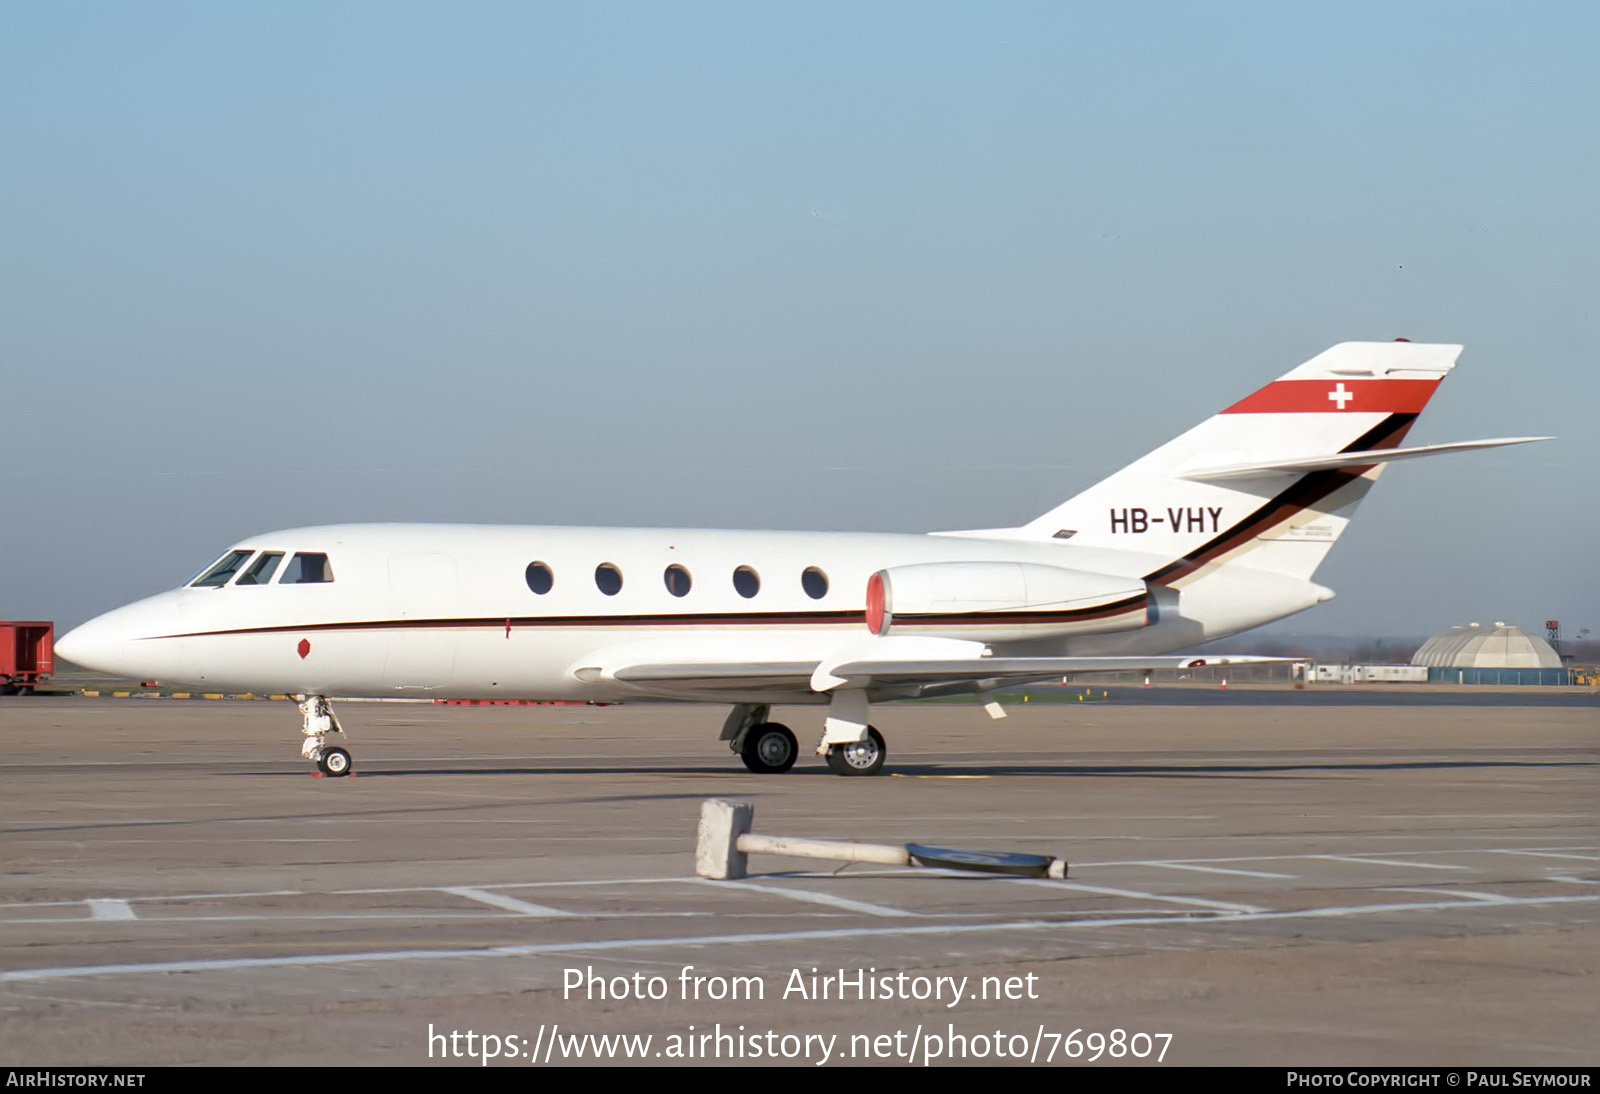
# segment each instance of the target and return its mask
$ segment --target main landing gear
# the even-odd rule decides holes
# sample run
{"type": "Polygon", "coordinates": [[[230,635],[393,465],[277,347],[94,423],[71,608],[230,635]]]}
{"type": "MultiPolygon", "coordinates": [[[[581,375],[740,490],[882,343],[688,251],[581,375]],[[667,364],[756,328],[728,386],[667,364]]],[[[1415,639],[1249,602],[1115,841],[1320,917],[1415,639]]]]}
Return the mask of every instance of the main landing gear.
{"type": "Polygon", "coordinates": [[[867,740],[831,745],[826,753],[826,763],[835,774],[849,776],[878,774],[886,759],[886,747],[883,737],[877,729],[868,725],[867,740]]]}
{"type": "Polygon", "coordinates": [[[741,758],[749,770],[758,773],[782,773],[793,767],[798,755],[798,743],[792,731],[781,723],[767,722],[754,727],[748,734],[740,750],[741,758]]]}
{"type": "Polygon", "coordinates": [[[783,724],[769,721],[770,704],[742,704],[734,707],[726,720],[720,736],[739,757],[750,771],[761,774],[775,774],[790,770],[798,757],[798,744],[792,731],[783,724]]]}
{"type": "Polygon", "coordinates": [[[344,737],[342,728],[333,714],[328,699],[323,696],[296,696],[297,705],[302,713],[304,742],[301,750],[302,756],[315,762],[320,772],[328,777],[341,777],[350,774],[353,768],[352,756],[345,748],[326,745],[326,738],[334,733],[344,737]]]}
{"type": "MultiPolygon", "coordinates": [[[[835,774],[850,776],[875,775],[881,771],[887,754],[884,738],[876,728],[866,723],[867,704],[863,693],[855,691],[834,695],[822,740],[816,751],[835,774]]],[[[783,724],[769,721],[770,704],[741,704],[734,707],[725,722],[721,735],[750,771],[760,774],[775,774],[788,771],[798,759],[798,745],[793,732],[783,724]]]]}

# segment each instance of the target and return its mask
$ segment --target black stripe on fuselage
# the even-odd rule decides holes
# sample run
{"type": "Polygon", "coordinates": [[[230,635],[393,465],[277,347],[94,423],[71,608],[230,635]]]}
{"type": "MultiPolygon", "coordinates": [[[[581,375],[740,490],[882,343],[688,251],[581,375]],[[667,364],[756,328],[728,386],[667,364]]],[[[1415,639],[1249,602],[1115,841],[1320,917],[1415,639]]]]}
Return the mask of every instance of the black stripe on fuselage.
{"type": "MultiPolygon", "coordinates": [[[[633,615],[547,616],[396,619],[332,622],[221,629],[153,637],[180,638],[338,630],[477,629],[645,627],[805,626],[863,625],[864,611],[843,612],[733,613],[682,613],[633,615]]],[[[973,613],[903,617],[919,624],[983,625],[995,623],[1053,624],[1092,620],[1144,608],[1147,598],[1141,594],[1109,605],[1052,612],[973,613]]]]}
{"type": "Polygon", "coordinates": [[[340,630],[480,629],[571,627],[656,626],[713,626],[741,623],[749,625],[833,625],[862,623],[864,613],[814,612],[785,613],[683,613],[643,615],[452,617],[326,622],[223,629],[162,636],[167,637],[204,637],[228,635],[340,630]]]}
{"type": "MultiPolygon", "coordinates": [[[[1146,581],[1167,585],[1195,571],[1208,562],[1254,538],[1269,528],[1291,517],[1359,478],[1374,465],[1363,465],[1308,473],[1224,532],[1203,544],[1195,551],[1147,574],[1146,581]]],[[[1395,413],[1340,450],[1345,453],[1365,451],[1400,444],[1419,415],[1415,413],[1395,413]]]]}

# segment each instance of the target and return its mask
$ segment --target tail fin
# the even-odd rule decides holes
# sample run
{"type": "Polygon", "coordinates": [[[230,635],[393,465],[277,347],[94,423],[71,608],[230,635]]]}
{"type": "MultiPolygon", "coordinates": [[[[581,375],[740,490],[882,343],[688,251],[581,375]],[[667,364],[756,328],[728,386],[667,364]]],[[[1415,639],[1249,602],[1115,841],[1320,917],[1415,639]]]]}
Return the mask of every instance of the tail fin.
{"type": "Polygon", "coordinates": [[[1148,581],[1180,588],[1217,566],[1247,556],[1251,568],[1308,581],[1387,462],[1464,446],[1442,446],[1396,450],[1444,376],[1453,368],[1461,346],[1354,342],[1335,346],[1021,528],[967,534],[1070,541],[1075,545],[1133,550],[1153,556],[1148,581]]]}

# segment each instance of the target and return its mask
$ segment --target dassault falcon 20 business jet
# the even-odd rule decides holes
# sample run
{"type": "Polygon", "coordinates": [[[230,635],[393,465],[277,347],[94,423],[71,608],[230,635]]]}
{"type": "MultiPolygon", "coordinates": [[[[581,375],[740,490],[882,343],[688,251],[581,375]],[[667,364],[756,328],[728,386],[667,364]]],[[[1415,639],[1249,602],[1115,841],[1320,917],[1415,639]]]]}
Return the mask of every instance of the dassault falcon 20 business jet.
{"type": "Polygon", "coordinates": [[[1004,714],[989,694],[999,686],[1087,671],[1188,667],[1205,661],[1167,654],[1297,613],[1334,595],[1310,579],[1387,462],[1544,438],[1516,438],[1398,447],[1462,347],[1398,342],[1337,345],[1021,527],[917,535],[401,524],[315,526],[250,537],[186,585],[97,617],[62,638],[59,653],[82,666],[144,680],[295,695],[303,715],[304,756],[332,776],[352,769],[329,697],[430,697],[616,701],[664,698],[731,705],[720,735],[752,772],[785,772],[799,755],[794,733],[768,718],[772,704],[818,704],[828,708],[818,752],[839,775],[876,774],[887,755],[883,738],[869,723],[869,703],[974,692],[995,718],[1004,714]]]}

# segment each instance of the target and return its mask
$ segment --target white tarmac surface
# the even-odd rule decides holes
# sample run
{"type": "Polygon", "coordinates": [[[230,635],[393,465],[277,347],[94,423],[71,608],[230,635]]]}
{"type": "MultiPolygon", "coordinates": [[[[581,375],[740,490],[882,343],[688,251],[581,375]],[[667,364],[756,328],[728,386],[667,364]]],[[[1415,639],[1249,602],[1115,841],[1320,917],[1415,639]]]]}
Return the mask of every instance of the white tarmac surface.
{"type": "MultiPolygon", "coordinates": [[[[874,710],[891,748],[887,777],[844,780],[809,758],[787,776],[751,776],[715,738],[721,710],[683,706],[489,708],[354,704],[341,708],[358,777],[314,779],[298,756],[298,717],[289,703],[29,698],[3,699],[5,875],[0,900],[0,1038],[8,1064],[425,1064],[435,1035],[432,1063],[467,1064],[465,1031],[496,1036],[499,1063],[578,1063],[570,1036],[637,1034],[635,1063],[673,1063],[673,1046],[763,1063],[920,1063],[1082,1063],[1068,1058],[1068,1034],[1152,1034],[1150,1055],[1098,1062],[1155,1063],[1195,1064],[1592,1065],[1600,1058],[1598,706],[1563,698],[1560,705],[1439,706],[1422,693],[1391,706],[1343,706],[1335,694],[1282,693],[1276,705],[1255,693],[1249,702],[1026,704],[992,725],[975,706],[901,705],[874,710]],[[1060,854],[1073,864],[1065,883],[753,857],[747,881],[714,883],[691,876],[698,804],[709,796],[754,801],[758,833],[1060,854]],[[664,999],[592,999],[562,990],[571,970],[656,984],[664,999]],[[897,998],[812,999],[784,988],[862,969],[897,998]],[[737,975],[763,991],[757,1000],[707,998],[737,975]]],[[[788,708],[777,713],[812,744],[821,711],[788,708]]]]}

